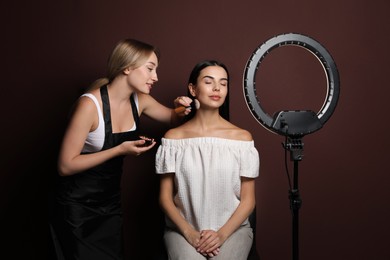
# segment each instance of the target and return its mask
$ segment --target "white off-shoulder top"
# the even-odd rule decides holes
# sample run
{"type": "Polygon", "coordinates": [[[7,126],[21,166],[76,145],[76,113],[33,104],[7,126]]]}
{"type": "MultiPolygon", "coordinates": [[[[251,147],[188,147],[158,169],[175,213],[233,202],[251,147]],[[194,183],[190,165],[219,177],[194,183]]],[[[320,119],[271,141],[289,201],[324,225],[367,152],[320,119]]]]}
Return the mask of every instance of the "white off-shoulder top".
{"type": "MultiPolygon", "coordinates": [[[[174,173],[177,192],[174,196],[174,202],[179,211],[196,230],[210,229],[217,230],[224,225],[236,209],[240,202],[240,190],[241,184],[240,177],[256,178],[259,174],[260,161],[258,152],[254,145],[254,141],[244,141],[210,137],[196,137],[198,138],[176,139],[170,139],[162,138],[161,143],[157,151],[155,163],[156,174],[174,173]]],[[[174,224],[168,219],[166,219],[167,226],[175,228],[174,224]]],[[[241,224],[247,224],[247,220],[241,224]]]]}

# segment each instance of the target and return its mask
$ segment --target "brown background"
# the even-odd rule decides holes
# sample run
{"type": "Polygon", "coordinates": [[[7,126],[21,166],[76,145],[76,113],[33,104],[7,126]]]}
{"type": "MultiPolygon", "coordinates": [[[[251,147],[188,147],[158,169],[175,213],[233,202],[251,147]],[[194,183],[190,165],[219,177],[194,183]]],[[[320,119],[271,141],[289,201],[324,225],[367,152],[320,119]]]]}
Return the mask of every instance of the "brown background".
{"type": "MultiPolygon", "coordinates": [[[[208,58],[220,59],[231,69],[231,121],[252,133],[261,157],[261,172],[257,182],[257,248],[263,260],[291,259],[291,213],[289,209],[288,186],[284,163],[283,137],[266,130],[250,114],[245,101],[242,82],[245,65],[252,52],[263,42],[276,35],[291,32],[305,34],[319,41],[332,55],[340,72],[341,90],[339,102],[333,115],[321,130],[304,137],[304,158],[299,164],[299,186],[303,202],[300,212],[300,260],[389,259],[390,209],[388,200],[390,196],[388,117],[387,102],[390,92],[388,87],[389,65],[389,2],[385,0],[339,0],[317,1],[308,0],[244,1],[129,1],[119,0],[103,1],[70,0],[66,1],[37,1],[2,3],[2,74],[1,131],[2,147],[0,185],[2,238],[6,241],[0,254],[11,254],[13,259],[45,259],[50,249],[47,238],[47,191],[52,191],[57,153],[66,124],[70,108],[83,89],[95,79],[105,75],[106,62],[111,49],[118,40],[129,37],[149,42],[159,47],[163,55],[158,72],[160,82],[152,89],[152,95],[169,107],[176,96],[186,93],[185,85],[191,69],[196,62],[208,58]]],[[[316,59],[306,51],[297,47],[277,48],[259,69],[256,80],[264,107],[271,114],[275,111],[286,109],[310,109],[318,112],[326,93],[326,85],[322,69],[316,59]]],[[[137,158],[127,158],[123,182],[125,217],[125,243],[128,259],[151,259],[160,246],[162,216],[157,204],[158,180],[154,173],[154,151],[137,158]]],[[[144,132],[159,139],[167,129],[143,117],[144,132]]]]}

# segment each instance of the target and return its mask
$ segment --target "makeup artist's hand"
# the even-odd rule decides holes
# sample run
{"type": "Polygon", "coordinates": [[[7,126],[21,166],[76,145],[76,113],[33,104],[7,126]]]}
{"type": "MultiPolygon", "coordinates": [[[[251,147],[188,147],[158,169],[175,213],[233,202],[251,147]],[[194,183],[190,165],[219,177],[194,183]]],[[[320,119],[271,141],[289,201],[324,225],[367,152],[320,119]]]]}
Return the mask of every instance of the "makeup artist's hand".
{"type": "Polygon", "coordinates": [[[188,115],[191,111],[191,107],[192,99],[186,96],[181,96],[179,97],[178,97],[174,100],[175,112],[180,115],[181,113],[184,117],[184,115],[188,115]]]}
{"type": "Polygon", "coordinates": [[[119,146],[121,150],[121,155],[133,155],[138,156],[143,153],[151,149],[156,143],[153,139],[150,145],[146,146],[145,145],[146,140],[142,139],[138,140],[132,141],[126,141],[120,144],[119,146]]]}

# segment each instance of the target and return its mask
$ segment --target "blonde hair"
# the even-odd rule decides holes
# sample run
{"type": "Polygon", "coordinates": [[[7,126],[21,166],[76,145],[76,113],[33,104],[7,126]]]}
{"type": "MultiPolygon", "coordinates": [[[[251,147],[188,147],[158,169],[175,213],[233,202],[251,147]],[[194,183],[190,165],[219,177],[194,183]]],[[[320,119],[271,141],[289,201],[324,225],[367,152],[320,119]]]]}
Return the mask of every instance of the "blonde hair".
{"type": "Polygon", "coordinates": [[[134,69],[140,67],[153,52],[155,53],[158,59],[160,59],[160,53],[158,49],[154,46],[144,42],[138,40],[132,39],[125,39],[118,42],[114,48],[109,58],[108,62],[108,66],[107,77],[99,79],[92,83],[89,89],[93,89],[98,88],[111,82],[127,68],[131,68],[134,69]]]}

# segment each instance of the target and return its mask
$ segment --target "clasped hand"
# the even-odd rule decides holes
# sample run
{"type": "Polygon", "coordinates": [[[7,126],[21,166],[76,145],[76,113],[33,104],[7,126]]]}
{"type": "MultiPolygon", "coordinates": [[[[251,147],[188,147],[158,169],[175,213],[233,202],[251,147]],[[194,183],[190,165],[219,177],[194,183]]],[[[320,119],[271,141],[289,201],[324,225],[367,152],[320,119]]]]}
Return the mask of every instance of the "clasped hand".
{"type": "Polygon", "coordinates": [[[216,231],[210,230],[203,230],[200,232],[192,232],[192,233],[187,239],[192,246],[200,253],[205,256],[212,257],[218,255],[222,243],[221,239],[219,235],[216,231]]]}

